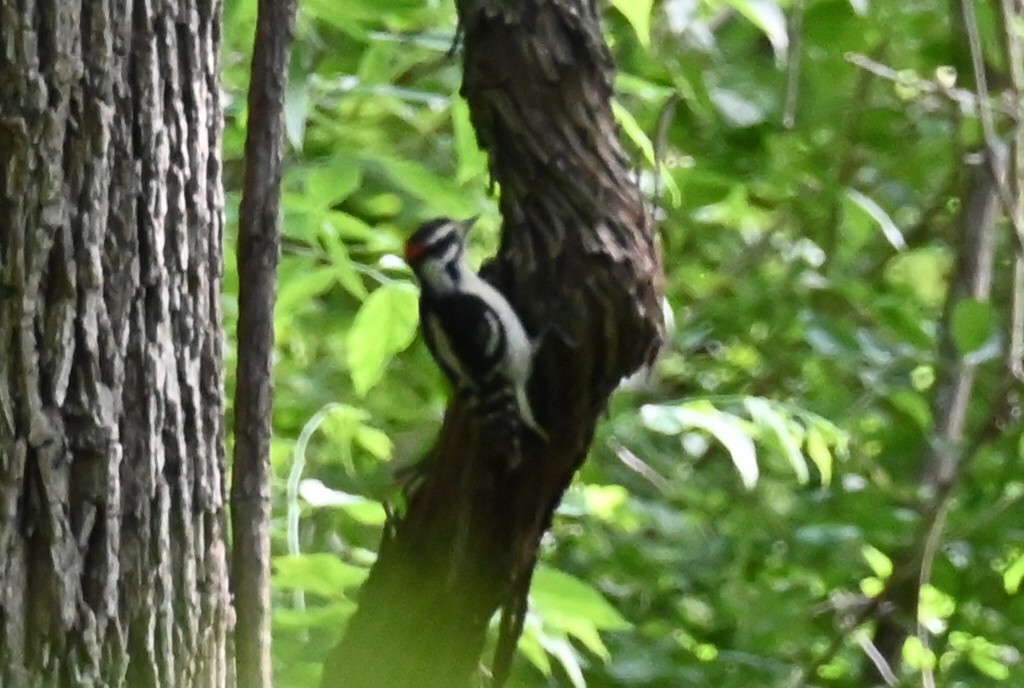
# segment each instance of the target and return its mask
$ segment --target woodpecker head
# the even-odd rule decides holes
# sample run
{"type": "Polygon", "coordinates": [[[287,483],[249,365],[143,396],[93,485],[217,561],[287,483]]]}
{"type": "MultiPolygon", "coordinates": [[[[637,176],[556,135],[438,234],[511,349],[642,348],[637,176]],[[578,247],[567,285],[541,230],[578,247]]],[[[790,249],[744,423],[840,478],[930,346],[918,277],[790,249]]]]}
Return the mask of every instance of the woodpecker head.
{"type": "Polygon", "coordinates": [[[468,269],[464,261],[465,236],[478,217],[474,217],[461,222],[447,218],[437,218],[424,223],[405,243],[404,258],[414,271],[424,287],[439,292],[447,291],[455,287],[461,280],[463,271],[468,269]]]}

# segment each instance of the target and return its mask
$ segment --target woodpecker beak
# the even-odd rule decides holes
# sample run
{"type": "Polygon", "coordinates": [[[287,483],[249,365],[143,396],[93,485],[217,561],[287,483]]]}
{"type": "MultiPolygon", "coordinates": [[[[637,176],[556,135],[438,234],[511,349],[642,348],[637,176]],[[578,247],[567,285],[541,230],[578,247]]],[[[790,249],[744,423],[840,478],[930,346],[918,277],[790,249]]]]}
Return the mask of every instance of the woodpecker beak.
{"type": "Polygon", "coordinates": [[[480,215],[477,215],[458,223],[462,236],[466,237],[473,226],[480,217],[480,215]]]}

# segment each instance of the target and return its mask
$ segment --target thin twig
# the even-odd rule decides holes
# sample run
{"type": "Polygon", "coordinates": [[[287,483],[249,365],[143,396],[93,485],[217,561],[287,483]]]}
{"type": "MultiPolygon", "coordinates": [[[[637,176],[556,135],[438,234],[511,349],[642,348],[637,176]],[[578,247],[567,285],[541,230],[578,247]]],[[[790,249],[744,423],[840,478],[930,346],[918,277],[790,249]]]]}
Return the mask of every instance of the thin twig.
{"type": "MultiPolygon", "coordinates": [[[[978,111],[986,147],[993,152],[1000,150],[1005,145],[996,131],[985,68],[984,48],[982,44],[974,7],[974,0],[960,0],[970,49],[971,60],[975,78],[979,107],[978,111]]],[[[1024,224],[1018,214],[1011,182],[1005,180],[1002,170],[996,159],[1000,156],[991,155],[990,162],[993,176],[997,181],[996,187],[1000,201],[1014,228],[1019,250],[1024,250],[1024,224]]],[[[1014,107],[1008,114],[1017,120],[1017,129],[1020,130],[1020,104],[1018,99],[1014,107]]],[[[1013,33],[1015,24],[1011,23],[1006,28],[1007,33],[1013,33]]],[[[1014,12],[1010,9],[1010,20],[1014,19],[1014,12]]]]}
{"type": "Polygon", "coordinates": [[[799,94],[803,49],[803,22],[805,10],[805,1],[797,0],[793,6],[790,24],[790,37],[787,58],[787,78],[785,104],[782,124],[785,129],[792,129],[795,125],[796,114],[799,100],[799,94]]]}
{"type": "MultiPolygon", "coordinates": [[[[943,97],[957,104],[966,114],[977,114],[981,108],[978,95],[969,90],[947,85],[935,80],[927,79],[908,70],[897,70],[870,57],[856,52],[847,52],[844,57],[850,63],[874,75],[893,83],[924,94],[943,97]]],[[[1015,110],[1000,103],[988,102],[988,111],[1008,116],[1012,115],[1015,110]]]]}
{"type": "Polygon", "coordinates": [[[1018,29],[1024,19],[1024,6],[1013,0],[1001,0],[1002,25],[1006,49],[1006,57],[1011,83],[1012,101],[1016,106],[1012,139],[1012,159],[1009,183],[1013,197],[1012,224],[1018,238],[1017,254],[1013,268],[1007,360],[1009,372],[1019,382],[1024,383],[1024,113],[1021,109],[1024,102],[1024,42],[1018,29]]]}

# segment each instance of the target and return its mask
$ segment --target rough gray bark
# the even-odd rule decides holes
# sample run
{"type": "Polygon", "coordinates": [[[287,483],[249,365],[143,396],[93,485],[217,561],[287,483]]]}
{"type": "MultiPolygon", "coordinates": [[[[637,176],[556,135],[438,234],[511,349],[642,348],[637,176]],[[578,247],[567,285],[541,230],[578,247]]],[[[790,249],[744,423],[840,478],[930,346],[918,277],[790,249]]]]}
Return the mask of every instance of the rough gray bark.
{"type": "Polygon", "coordinates": [[[0,659],[0,685],[9,688],[28,686],[226,686],[231,678],[227,640],[230,615],[225,548],[225,465],[222,436],[222,335],[219,313],[222,217],[219,81],[220,5],[216,0],[95,0],[0,0],[0,659]]]}
{"type": "Polygon", "coordinates": [[[463,0],[457,4],[465,36],[464,88],[480,143],[488,150],[493,177],[501,189],[500,205],[505,222],[501,250],[488,275],[504,291],[534,333],[544,333],[531,388],[532,408],[551,436],[547,444],[525,438],[520,452],[499,446],[456,397],[428,463],[423,483],[410,497],[408,511],[387,536],[342,641],[328,659],[321,684],[325,688],[455,688],[466,685],[478,665],[490,619],[500,605],[512,611],[505,638],[514,642],[520,630],[516,622],[536,559],[537,546],[564,491],[587,454],[597,421],[619,380],[653,357],[662,337],[660,252],[654,231],[620,143],[610,105],[612,68],[594,0],[463,0]]]}

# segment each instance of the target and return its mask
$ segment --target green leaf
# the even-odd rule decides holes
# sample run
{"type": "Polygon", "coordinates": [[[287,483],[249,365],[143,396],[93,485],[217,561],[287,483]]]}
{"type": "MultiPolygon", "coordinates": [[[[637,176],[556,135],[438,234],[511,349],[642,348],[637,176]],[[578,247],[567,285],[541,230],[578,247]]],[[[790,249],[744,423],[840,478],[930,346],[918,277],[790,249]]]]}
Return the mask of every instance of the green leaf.
{"type": "Polygon", "coordinates": [[[461,185],[421,164],[407,160],[387,158],[377,158],[378,162],[383,164],[385,171],[394,183],[402,187],[409,193],[427,203],[438,212],[454,217],[464,217],[479,213],[479,207],[465,191],[461,185]]]}
{"type": "Polygon", "coordinates": [[[331,507],[341,508],[353,519],[366,525],[381,525],[386,521],[387,515],[383,507],[379,502],[360,496],[329,488],[322,481],[315,479],[306,479],[299,484],[299,494],[310,506],[318,508],[331,507]]]}
{"type": "Polygon", "coordinates": [[[762,30],[772,46],[777,64],[784,65],[789,45],[789,38],[785,15],[779,4],[770,0],[730,0],[730,4],[757,27],[762,30]]]}
{"type": "Polygon", "coordinates": [[[344,212],[331,210],[326,212],[323,216],[323,222],[330,227],[332,231],[336,232],[339,238],[351,241],[368,242],[378,236],[378,231],[359,218],[344,212]]]}
{"type": "MultiPolygon", "coordinates": [[[[328,604],[309,609],[288,609],[276,604],[273,608],[273,624],[275,632],[282,630],[300,631],[307,634],[312,629],[323,629],[327,631],[334,631],[345,621],[349,618],[356,608],[356,603],[348,599],[340,599],[328,604]]],[[[277,585],[276,577],[273,585],[277,585]]],[[[278,637],[275,636],[275,645],[278,637]]]]}
{"type": "Polygon", "coordinates": [[[356,432],[355,438],[358,444],[370,454],[379,460],[386,460],[391,458],[393,450],[393,444],[388,434],[378,429],[363,424],[356,432]]]}
{"type": "Polygon", "coordinates": [[[305,172],[304,187],[306,194],[306,200],[314,207],[325,210],[345,199],[359,187],[362,181],[362,171],[358,162],[347,156],[339,155],[332,159],[328,163],[312,166],[305,172]]]}
{"type": "Polygon", "coordinates": [[[996,320],[996,312],[991,303],[970,299],[963,299],[957,303],[953,311],[951,324],[953,339],[959,352],[965,356],[979,352],[993,336],[996,320]]]}
{"type": "Polygon", "coordinates": [[[808,466],[801,450],[803,430],[789,418],[780,413],[771,403],[764,399],[757,397],[749,397],[744,400],[744,404],[755,422],[772,432],[801,484],[806,484],[810,478],[808,466]]]}
{"type": "Polygon", "coordinates": [[[646,48],[650,46],[650,30],[653,0],[611,0],[612,5],[625,17],[632,27],[642,45],[646,48]]]}
{"type": "Polygon", "coordinates": [[[936,658],[934,652],[924,646],[921,641],[917,636],[910,636],[905,640],[902,652],[905,660],[909,666],[917,669],[934,668],[936,663],[936,658]]]}
{"type": "Polygon", "coordinates": [[[759,475],[755,446],[751,434],[743,420],[734,415],[722,412],[706,401],[698,401],[675,406],[644,405],[641,409],[641,419],[647,427],[663,434],[680,435],[686,430],[694,428],[704,430],[716,438],[728,451],[745,487],[750,490],[756,485],[759,475]]]}
{"type": "Polygon", "coordinates": [[[319,263],[310,257],[284,256],[279,269],[279,289],[275,311],[277,320],[286,320],[292,317],[296,309],[330,289],[336,283],[336,273],[328,266],[319,263]]]}
{"type": "Polygon", "coordinates": [[[861,551],[862,555],[869,566],[876,576],[882,579],[887,579],[892,575],[893,569],[893,564],[890,558],[878,549],[870,545],[864,545],[861,551]]]}
{"type": "Polygon", "coordinates": [[[400,16],[422,10],[421,0],[391,0],[383,5],[375,0],[347,0],[343,3],[332,0],[305,0],[301,6],[303,14],[311,18],[319,19],[345,32],[357,37],[365,37],[365,31],[363,24],[378,23],[386,16],[400,16]]]}
{"type": "Polygon", "coordinates": [[[418,318],[416,289],[407,282],[391,282],[373,292],[362,305],[356,315],[347,339],[347,360],[356,393],[362,397],[381,380],[386,366],[393,356],[408,347],[415,337],[418,318]]]}
{"type": "Polygon", "coordinates": [[[937,632],[945,627],[935,628],[933,622],[940,622],[952,616],[956,609],[957,604],[955,599],[932,585],[926,584],[920,588],[919,598],[918,617],[926,627],[937,632]]]}
{"type": "Polygon", "coordinates": [[[329,256],[339,283],[352,295],[361,300],[367,297],[367,290],[351,258],[346,245],[341,239],[336,227],[328,222],[324,222],[320,236],[329,256]]]}
{"type": "Polygon", "coordinates": [[[535,573],[530,592],[530,600],[531,608],[542,617],[545,623],[561,629],[573,629],[583,625],[599,630],[622,630],[630,627],[630,623],[604,598],[602,594],[589,584],[564,572],[540,565],[535,573]]]}
{"type": "Polygon", "coordinates": [[[299,151],[303,148],[307,118],[310,106],[309,87],[307,78],[297,78],[293,77],[289,82],[286,92],[285,109],[285,129],[288,140],[292,147],[299,151]]]}
{"type": "Polygon", "coordinates": [[[830,483],[832,475],[833,456],[824,434],[816,425],[812,425],[806,431],[806,448],[807,454],[818,470],[821,477],[821,482],[826,485],[830,483]]]}
{"type": "Polygon", "coordinates": [[[568,640],[564,637],[546,637],[543,642],[545,649],[553,655],[558,660],[574,688],[586,688],[586,682],[580,662],[579,655],[568,640]]]}
{"type": "Polygon", "coordinates": [[[1004,589],[1010,594],[1015,594],[1020,588],[1022,580],[1024,580],[1024,552],[1022,552],[1009,564],[1003,572],[1004,589]]]}
{"type": "Polygon", "coordinates": [[[629,492],[623,487],[619,485],[596,485],[592,484],[583,486],[583,494],[587,511],[596,517],[608,521],[613,521],[618,511],[629,502],[629,492]]]}
{"type": "MultiPolygon", "coordinates": [[[[1005,647],[995,643],[982,636],[965,633],[959,633],[955,646],[966,651],[969,662],[977,669],[993,679],[1004,680],[1009,677],[1009,670],[1003,658],[1013,656],[1017,653],[1008,653],[1005,647]]],[[[951,644],[953,644],[951,633],[951,644]]]]}
{"type": "Polygon", "coordinates": [[[550,661],[542,643],[542,633],[538,623],[531,623],[528,617],[522,635],[516,648],[545,676],[550,678],[552,670],[550,661]]]}
{"type": "Polygon", "coordinates": [[[613,112],[623,131],[630,140],[642,153],[647,164],[652,167],[657,165],[653,143],[631,113],[621,103],[618,99],[613,99],[612,104],[613,112]]]}
{"type": "Polygon", "coordinates": [[[275,587],[287,590],[302,590],[330,598],[344,598],[346,589],[356,587],[364,581],[368,573],[368,569],[343,562],[336,555],[324,553],[315,554],[279,555],[273,559],[274,574],[273,581],[275,587]]]}
{"type": "Polygon", "coordinates": [[[457,165],[456,180],[461,184],[483,177],[487,172],[488,155],[479,147],[475,130],[471,122],[468,106],[466,102],[461,96],[453,95],[451,102],[451,113],[457,165]]]}
{"type": "Polygon", "coordinates": [[[886,211],[877,203],[873,199],[854,189],[847,189],[846,196],[852,203],[852,207],[857,208],[878,225],[887,241],[897,250],[901,251],[907,248],[906,242],[901,231],[886,211]]]}
{"type": "Polygon", "coordinates": [[[755,102],[738,91],[722,87],[716,87],[710,91],[709,96],[712,102],[724,119],[732,126],[738,128],[752,127],[765,121],[766,114],[763,108],[755,102]]]}

